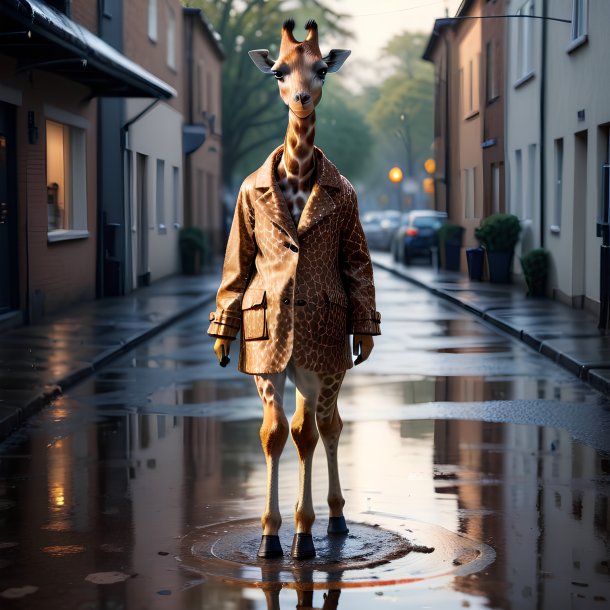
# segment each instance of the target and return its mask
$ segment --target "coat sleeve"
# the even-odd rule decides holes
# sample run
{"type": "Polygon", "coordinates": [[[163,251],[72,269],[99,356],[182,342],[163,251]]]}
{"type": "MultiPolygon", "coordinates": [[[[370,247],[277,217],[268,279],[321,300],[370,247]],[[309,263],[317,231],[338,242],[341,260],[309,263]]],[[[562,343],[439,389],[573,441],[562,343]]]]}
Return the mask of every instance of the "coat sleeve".
{"type": "Polygon", "coordinates": [[[237,201],[233,220],[226,251],[221,282],[217,295],[215,312],[209,313],[210,325],[207,332],[210,336],[234,339],[240,330],[241,322],[241,302],[253,269],[257,249],[254,232],[254,215],[247,201],[246,188],[242,185],[237,201]]]}
{"type": "Polygon", "coordinates": [[[351,184],[347,183],[345,217],[343,222],[340,253],[341,259],[341,269],[349,303],[349,334],[362,334],[377,335],[381,334],[380,327],[381,315],[376,309],[372,264],[365,236],[360,222],[356,194],[351,184]]]}

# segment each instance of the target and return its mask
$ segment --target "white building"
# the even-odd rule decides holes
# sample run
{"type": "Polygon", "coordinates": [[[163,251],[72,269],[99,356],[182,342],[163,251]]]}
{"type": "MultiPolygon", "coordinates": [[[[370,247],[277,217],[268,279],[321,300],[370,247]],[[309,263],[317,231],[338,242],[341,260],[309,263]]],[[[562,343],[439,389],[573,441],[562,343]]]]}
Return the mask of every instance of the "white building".
{"type": "Polygon", "coordinates": [[[604,27],[610,20],[610,3],[586,0],[509,0],[507,13],[547,17],[547,19],[508,19],[507,60],[506,154],[508,169],[507,192],[508,210],[522,218],[523,230],[520,254],[541,246],[549,250],[551,258],[550,290],[554,298],[575,307],[598,311],[600,298],[600,240],[595,233],[600,203],[602,165],[608,162],[610,113],[610,83],[601,76],[610,59],[610,40],[604,27]]]}

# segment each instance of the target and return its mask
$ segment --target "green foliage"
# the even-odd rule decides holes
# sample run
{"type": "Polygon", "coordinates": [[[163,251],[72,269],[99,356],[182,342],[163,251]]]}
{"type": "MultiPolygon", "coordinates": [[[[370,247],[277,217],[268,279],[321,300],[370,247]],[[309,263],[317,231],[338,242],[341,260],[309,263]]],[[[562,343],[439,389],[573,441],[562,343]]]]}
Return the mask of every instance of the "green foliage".
{"type": "Polygon", "coordinates": [[[179,248],[183,273],[191,275],[200,273],[203,265],[210,262],[212,254],[210,239],[208,234],[198,227],[181,228],[179,235],[179,248]]]}
{"type": "Polygon", "coordinates": [[[543,296],[546,292],[546,287],[549,265],[549,254],[547,250],[541,248],[537,248],[522,256],[520,260],[528,288],[528,295],[533,296],[543,296]]]}
{"type": "Polygon", "coordinates": [[[394,158],[405,161],[399,163],[406,171],[407,176],[416,177],[416,170],[429,155],[433,136],[434,82],[434,73],[432,65],[421,59],[427,38],[427,34],[406,32],[393,37],[385,48],[385,55],[396,68],[381,84],[378,97],[369,109],[368,118],[376,136],[381,139],[393,138],[394,158]]]}
{"type": "Polygon", "coordinates": [[[451,242],[452,243],[459,243],[461,246],[464,231],[464,227],[457,225],[449,223],[445,223],[437,230],[437,234],[439,243],[451,242]]]}
{"type": "Polygon", "coordinates": [[[512,251],[518,241],[521,229],[518,217],[512,214],[493,214],[483,219],[479,227],[475,229],[475,236],[479,243],[489,251],[512,251]]]}
{"type": "MultiPolygon", "coordinates": [[[[342,27],[347,18],[327,7],[323,0],[302,0],[297,7],[289,0],[223,0],[189,0],[184,3],[188,6],[201,8],[221,37],[226,54],[222,72],[223,185],[230,189],[232,184],[240,181],[248,173],[258,167],[273,148],[283,142],[287,121],[287,110],[280,98],[277,85],[273,78],[263,74],[255,67],[248,55],[248,50],[264,48],[269,49],[272,55],[277,55],[282,25],[285,19],[292,17],[298,22],[295,34],[299,39],[299,30],[310,17],[318,22],[322,40],[326,37],[343,37],[348,34],[342,27]]],[[[352,151],[342,150],[343,161],[338,158],[331,159],[340,166],[347,165],[346,159],[352,151]]],[[[337,75],[331,75],[325,88],[325,96],[336,83],[337,75]]],[[[325,104],[323,97],[320,108],[325,104]]],[[[301,39],[306,35],[303,29],[301,39]]]]}

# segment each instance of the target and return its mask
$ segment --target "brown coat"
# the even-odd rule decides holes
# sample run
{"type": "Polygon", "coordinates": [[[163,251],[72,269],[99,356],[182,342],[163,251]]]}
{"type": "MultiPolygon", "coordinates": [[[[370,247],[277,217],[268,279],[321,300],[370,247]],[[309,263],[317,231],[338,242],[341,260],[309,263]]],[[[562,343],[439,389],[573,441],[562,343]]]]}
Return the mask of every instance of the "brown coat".
{"type": "Polygon", "coordinates": [[[376,312],[372,265],[359,219],[356,195],[352,186],[316,147],[317,178],[297,229],[274,176],[274,169],[284,149],[282,145],[269,156],[264,165],[246,179],[240,190],[226,252],[222,280],[217,297],[217,309],[210,316],[208,335],[235,338],[241,326],[239,370],[251,374],[283,372],[292,356],[296,366],[315,371],[332,373],[348,369],[353,365],[348,334],[379,334],[380,313],[376,312]]]}

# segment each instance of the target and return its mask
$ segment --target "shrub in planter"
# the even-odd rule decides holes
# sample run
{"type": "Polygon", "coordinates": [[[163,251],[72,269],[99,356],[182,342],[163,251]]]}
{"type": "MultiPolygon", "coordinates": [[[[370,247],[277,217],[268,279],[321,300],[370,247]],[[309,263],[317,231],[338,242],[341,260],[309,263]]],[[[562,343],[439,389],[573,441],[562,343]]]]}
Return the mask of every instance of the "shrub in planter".
{"type": "Polygon", "coordinates": [[[491,282],[504,283],[510,282],[510,272],[515,245],[518,241],[521,229],[518,217],[512,214],[497,213],[483,219],[479,227],[475,229],[475,237],[486,250],[489,266],[490,278],[491,282]]]}
{"type": "Polygon", "coordinates": [[[437,231],[437,235],[441,256],[442,266],[448,270],[459,271],[460,267],[460,256],[463,238],[464,228],[458,225],[448,223],[441,226],[437,231]]]}
{"type": "Polygon", "coordinates": [[[196,227],[182,228],[179,235],[179,244],[181,259],[182,272],[187,275],[196,275],[201,273],[203,267],[207,260],[209,253],[209,244],[207,236],[202,230],[196,227]]]}
{"type": "Polygon", "coordinates": [[[545,249],[537,248],[529,252],[525,255],[521,257],[520,261],[526,281],[528,289],[528,296],[545,296],[547,282],[549,263],[549,253],[545,249]]]}

